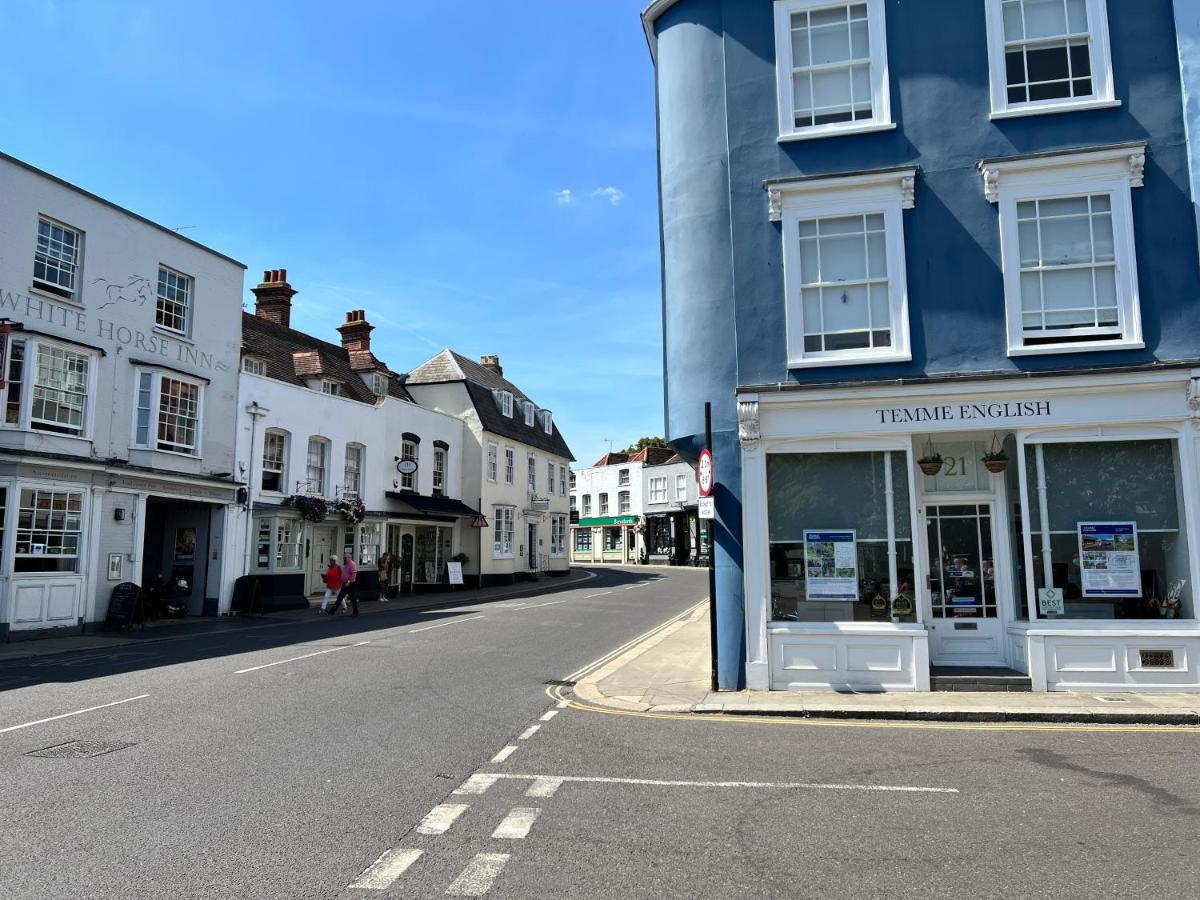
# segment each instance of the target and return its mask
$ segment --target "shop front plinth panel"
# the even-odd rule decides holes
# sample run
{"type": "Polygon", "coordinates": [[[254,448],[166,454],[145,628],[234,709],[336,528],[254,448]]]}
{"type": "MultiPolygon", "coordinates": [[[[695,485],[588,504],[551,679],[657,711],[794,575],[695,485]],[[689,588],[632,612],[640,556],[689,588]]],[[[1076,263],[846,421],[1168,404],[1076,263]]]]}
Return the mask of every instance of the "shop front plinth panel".
{"type": "Polygon", "coordinates": [[[834,689],[880,691],[900,690],[910,691],[919,689],[916,668],[918,658],[927,666],[927,637],[923,632],[911,634],[805,634],[780,630],[770,635],[770,686],[772,690],[827,690],[834,689]]]}
{"type": "Polygon", "coordinates": [[[1200,649],[1200,634],[1165,635],[1161,633],[1141,635],[1117,634],[1110,639],[1080,638],[1058,635],[1044,636],[1047,690],[1096,690],[1175,691],[1200,689],[1200,676],[1196,663],[1200,649]]]}

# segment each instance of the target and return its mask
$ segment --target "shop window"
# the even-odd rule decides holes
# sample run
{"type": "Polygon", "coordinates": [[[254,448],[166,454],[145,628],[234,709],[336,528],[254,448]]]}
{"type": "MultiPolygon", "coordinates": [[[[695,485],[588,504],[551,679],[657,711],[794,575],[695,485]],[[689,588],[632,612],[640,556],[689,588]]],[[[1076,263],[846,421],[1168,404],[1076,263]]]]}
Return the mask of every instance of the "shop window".
{"type": "Polygon", "coordinates": [[[989,45],[989,62],[993,118],[1042,113],[1056,113],[1105,105],[1115,105],[1105,0],[988,0],[986,9],[989,45]]]}
{"type": "Polygon", "coordinates": [[[261,489],[265,491],[282,492],[286,484],[286,459],[288,440],[288,433],[281,430],[267,430],[264,435],[264,444],[262,464],[261,489]]]}
{"type": "Polygon", "coordinates": [[[1178,446],[1175,440],[1033,444],[1024,448],[1029,515],[1025,518],[1032,551],[1031,568],[1036,589],[1052,586],[1062,591],[1062,613],[1043,611],[1040,596],[1034,599],[1039,618],[1126,619],[1193,618],[1189,551],[1178,446]]]}
{"type": "Polygon", "coordinates": [[[15,534],[14,557],[14,572],[77,572],[79,568],[79,557],[82,528],[82,512],[83,496],[81,492],[34,489],[21,489],[15,534]]]}
{"type": "Polygon", "coordinates": [[[76,277],[79,266],[83,234],[67,226],[44,218],[39,219],[33,278],[34,285],[38,288],[68,299],[75,299],[76,277]]]}
{"type": "Polygon", "coordinates": [[[673,555],[673,528],[671,518],[665,515],[648,517],[646,534],[647,554],[652,555],[673,555]]]}
{"type": "Polygon", "coordinates": [[[21,426],[22,393],[24,380],[26,341],[12,340],[9,349],[8,378],[4,391],[4,424],[8,426],[21,426]]]}
{"type": "Polygon", "coordinates": [[[515,507],[496,506],[494,510],[493,522],[494,526],[494,558],[513,558],[514,551],[515,507]]]}
{"type": "Polygon", "coordinates": [[[784,0],[775,4],[779,119],[780,139],[819,137],[892,127],[887,76],[886,36],[883,0],[833,3],[828,0],[784,0]]]}
{"type": "Polygon", "coordinates": [[[416,527],[414,583],[433,584],[439,583],[445,573],[446,565],[450,553],[451,529],[434,526],[416,527]]]}
{"type": "Polygon", "coordinates": [[[593,542],[592,529],[588,528],[577,528],[575,531],[575,548],[576,552],[591,552],[593,548],[593,542]]]}
{"type": "Polygon", "coordinates": [[[301,542],[303,531],[302,524],[299,520],[281,517],[276,520],[275,569],[294,569],[300,567],[302,552],[301,542]]]}
{"type": "Polygon", "coordinates": [[[567,520],[565,516],[559,515],[555,515],[551,517],[551,535],[550,556],[555,557],[561,557],[565,555],[566,549],[566,538],[567,520]]]}
{"type": "Polygon", "coordinates": [[[818,622],[915,620],[914,568],[906,454],[902,451],[850,453],[769,454],[767,462],[767,483],[772,614],[773,620],[818,622]]]}
{"type": "Polygon", "coordinates": [[[381,525],[377,523],[364,523],[358,526],[358,566],[365,568],[373,568],[377,566],[380,553],[381,539],[381,525]]]}
{"type": "Polygon", "coordinates": [[[156,325],[179,334],[188,334],[193,286],[192,278],[161,265],[158,271],[158,278],[156,304],[156,325]]]}
{"type": "Polygon", "coordinates": [[[256,568],[263,570],[269,569],[271,564],[271,546],[272,520],[268,518],[261,518],[256,520],[256,536],[255,540],[256,554],[255,560],[256,568]]]}
{"type": "Polygon", "coordinates": [[[603,546],[603,552],[620,552],[623,548],[623,541],[624,527],[604,527],[603,546]]]}

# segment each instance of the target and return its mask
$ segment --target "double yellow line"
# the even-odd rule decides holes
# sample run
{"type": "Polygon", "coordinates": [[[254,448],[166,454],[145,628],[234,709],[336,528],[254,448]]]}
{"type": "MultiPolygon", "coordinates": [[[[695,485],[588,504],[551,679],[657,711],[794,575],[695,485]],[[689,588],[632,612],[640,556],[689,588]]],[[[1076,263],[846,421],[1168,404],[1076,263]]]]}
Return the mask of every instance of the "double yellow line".
{"type": "MultiPolygon", "coordinates": [[[[625,710],[602,706],[567,695],[570,690],[570,684],[556,684],[546,687],[548,697],[578,710],[609,715],[726,724],[845,728],[1043,732],[1098,733],[1168,733],[1175,734],[1200,733],[1200,725],[1112,724],[1094,723],[1006,723],[822,719],[759,715],[734,715],[719,713],[674,713],[625,710]]],[[[561,682],[576,682],[669,627],[693,614],[709,602],[706,598],[564,677],[561,682]]]]}

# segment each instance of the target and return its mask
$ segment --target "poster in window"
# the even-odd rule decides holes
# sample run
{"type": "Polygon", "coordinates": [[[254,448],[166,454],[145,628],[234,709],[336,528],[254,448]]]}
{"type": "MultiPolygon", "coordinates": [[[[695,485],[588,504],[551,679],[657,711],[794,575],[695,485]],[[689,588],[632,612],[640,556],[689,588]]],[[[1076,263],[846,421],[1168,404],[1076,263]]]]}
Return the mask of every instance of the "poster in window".
{"type": "Polygon", "coordinates": [[[1142,597],[1136,522],[1110,522],[1082,523],[1078,524],[1079,551],[1082,592],[1085,597],[1142,597]]]}
{"type": "Polygon", "coordinates": [[[192,527],[176,528],[174,551],[174,560],[179,561],[194,561],[196,542],[196,529],[192,527]]]}
{"type": "Polygon", "coordinates": [[[856,601],[858,597],[858,581],[856,539],[856,531],[806,531],[804,532],[805,550],[806,599],[810,601],[856,601]]]}

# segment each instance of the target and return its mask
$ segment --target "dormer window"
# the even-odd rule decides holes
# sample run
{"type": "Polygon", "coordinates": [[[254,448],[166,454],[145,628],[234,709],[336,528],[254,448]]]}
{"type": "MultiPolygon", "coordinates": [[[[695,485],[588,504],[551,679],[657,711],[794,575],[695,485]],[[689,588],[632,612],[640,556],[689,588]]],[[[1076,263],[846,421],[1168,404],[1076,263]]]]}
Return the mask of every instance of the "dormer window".
{"type": "Polygon", "coordinates": [[[535,416],[535,407],[533,403],[528,401],[523,402],[524,421],[526,426],[533,428],[535,416]]]}
{"type": "Polygon", "coordinates": [[[266,376],[266,364],[265,360],[255,357],[245,357],[243,360],[243,372],[250,374],[262,376],[266,376]]]}
{"type": "Polygon", "coordinates": [[[511,417],[513,413],[513,396],[511,392],[502,390],[494,390],[493,393],[498,409],[507,417],[511,417]]]}
{"type": "Polygon", "coordinates": [[[320,389],[323,394],[331,396],[341,396],[341,385],[339,382],[327,379],[323,379],[320,383],[320,389]]]}
{"type": "Polygon", "coordinates": [[[389,380],[386,374],[382,372],[372,372],[367,378],[367,383],[372,393],[377,397],[382,397],[387,395],[388,391],[388,384],[389,380]]]}
{"type": "Polygon", "coordinates": [[[541,426],[543,431],[548,434],[553,434],[553,413],[549,410],[541,410],[538,414],[541,426]]]}

